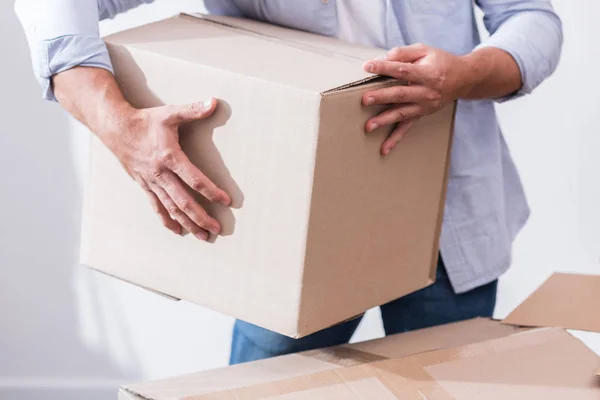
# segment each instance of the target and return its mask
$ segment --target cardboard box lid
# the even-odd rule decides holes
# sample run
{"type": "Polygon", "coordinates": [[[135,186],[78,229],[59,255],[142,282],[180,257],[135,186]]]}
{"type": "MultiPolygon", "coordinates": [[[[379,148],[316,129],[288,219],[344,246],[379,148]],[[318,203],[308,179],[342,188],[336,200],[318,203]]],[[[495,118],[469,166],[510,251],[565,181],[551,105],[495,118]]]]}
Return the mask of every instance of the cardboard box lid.
{"type": "Polygon", "coordinates": [[[222,392],[304,376],[340,368],[379,361],[386,359],[406,356],[428,351],[468,344],[510,335],[517,332],[517,328],[484,318],[470,320],[389,336],[385,338],[284,356],[158,381],[124,386],[121,392],[122,399],[153,399],[157,400],[176,399],[185,399],[190,397],[222,392]]]}
{"type": "Polygon", "coordinates": [[[182,14],[171,18],[111,35],[104,39],[107,43],[149,52],[162,56],[226,71],[231,73],[274,83],[304,91],[322,93],[378,78],[378,76],[364,72],[362,65],[366,60],[385,55],[385,50],[365,47],[314,34],[271,25],[262,22],[222,17],[210,17],[199,14],[182,14]]]}
{"type": "Polygon", "coordinates": [[[600,393],[600,386],[594,374],[599,358],[581,342],[557,327],[533,330],[469,345],[426,352],[397,359],[391,359],[341,368],[333,368],[312,374],[292,377],[276,381],[237,386],[232,389],[202,393],[194,390],[191,381],[178,383],[169,389],[166,385],[152,387],[148,384],[130,386],[122,391],[122,398],[163,400],[200,399],[240,400],[269,398],[273,400],[368,399],[448,399],[467,400],[525,398],[597,400],[600,393]]]}
{"type": "Polygon", "coordinates": [[[567,329],[571,329],[600,332],[600,315],[594,307],[600,303],[600,276],[562,273],[555,273],[511,313],[503,322],[509,324],[528,326],[551,327],[561,327],[567,329]]]}

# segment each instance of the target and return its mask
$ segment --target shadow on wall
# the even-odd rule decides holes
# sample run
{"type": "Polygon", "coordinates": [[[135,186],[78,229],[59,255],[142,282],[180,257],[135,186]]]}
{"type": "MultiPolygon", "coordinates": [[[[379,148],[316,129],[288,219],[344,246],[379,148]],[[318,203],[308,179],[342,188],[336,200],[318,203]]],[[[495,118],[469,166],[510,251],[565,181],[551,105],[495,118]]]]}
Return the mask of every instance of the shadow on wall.
{"type": "MultiPolygon", "coordinates": [[[[40,90],[33,78],[24,34],[14,14],[12,1],[0,2],[0,52],[5,55],[0,66],[0,74],[3,79],[0,101],[0,232],[0,392],[0,398],[23,399],[39,398],[42,392],[47,399],[62,398],[116,398],[116,382],[136,380],[141,369],[127,340],[125,320],[110,327],[124,343],[125,362],[118,363],[109,356],[107,326],[102,314],[98,295],[93,292],[92,272],[78,266],[81,197],[69,135],[69,118],[56,106],[40,100],[40,90]],[[83,288],[93,315],[86,315],[86,320],[93,320],[98,338],[96,345],[85,344],[82,332],[82,320],[79,314],[75,280],[77,276],[90,283],[83,288]]],[[[119,316],[110,315],[111,321],[119,321],[119,316]]]]}

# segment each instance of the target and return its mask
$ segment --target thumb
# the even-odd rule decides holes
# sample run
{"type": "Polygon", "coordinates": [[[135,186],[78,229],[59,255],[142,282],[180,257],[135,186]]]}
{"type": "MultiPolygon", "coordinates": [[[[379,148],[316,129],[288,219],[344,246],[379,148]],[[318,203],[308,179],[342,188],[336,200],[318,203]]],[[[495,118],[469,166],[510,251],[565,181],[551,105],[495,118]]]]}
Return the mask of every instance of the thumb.
{"type": "Polygon", "coordinates": [[[171,124],[178,125],[204,119],[212,115],[217,105],[217,100],[213,96],[204,101],[192,103],[185,105],[167,106],[167,110],[169,115],[167,118],[167,122],[171,124]]]}

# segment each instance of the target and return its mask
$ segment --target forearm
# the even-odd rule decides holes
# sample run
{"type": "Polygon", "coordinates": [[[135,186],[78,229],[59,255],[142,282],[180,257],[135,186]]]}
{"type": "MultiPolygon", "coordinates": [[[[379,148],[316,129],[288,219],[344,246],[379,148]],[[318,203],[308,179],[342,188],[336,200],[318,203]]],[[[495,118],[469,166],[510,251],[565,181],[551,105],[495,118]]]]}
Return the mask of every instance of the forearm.
{"type": "Polygon", "coordinates": [[[123,131],[123,126],[128,121],[135,110],[124,98],[114,77],[110,72],[99,68],[76,67],[53,76],[53,83],[55,95],[60,104],[71,114],[99,136],[101,140],[108,144],[111,140],[111,133],[123,131]]]}
{"type": "Polygon", "coordinates": [[[478,99],[497,98],[509,95],[518,91],[522,85],[522,79],[520,70],[517,64],[511,55],[504,51],[496,48],[481,48],[461,58],[465,64],[464,81],[464,89],[460,98],[471,99],[478,99]]]}
{"type": "Polygon", "coordinates": [[[521,79],[521,86],[518,91],[511,93],[507,96],[496,98],[497,101],[503,101],[530,93],[540,84],[553,73],[559,62],[563,40],[562,27],[560,19],[553,9],[550,0],[477,0],[485,15],[484,22],[490,34],[488,38],[476,48],[475,52],[485,49],[501,50],[511,55],[520,71],[521,79]]]}

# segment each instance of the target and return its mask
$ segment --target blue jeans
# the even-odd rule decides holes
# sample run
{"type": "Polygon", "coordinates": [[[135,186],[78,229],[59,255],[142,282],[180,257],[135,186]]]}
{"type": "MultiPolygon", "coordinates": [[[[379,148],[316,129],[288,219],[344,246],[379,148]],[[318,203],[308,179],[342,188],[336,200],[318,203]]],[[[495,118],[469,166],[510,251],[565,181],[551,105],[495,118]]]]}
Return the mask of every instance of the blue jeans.
{"type": "MultiPolygon", "coordinates": [[[[438,263],[436,282],[430,286],[381,306],[381,313],[384,329],[387,335],[478,317],[491,317],[496,303],[497,280],[465,293],[456,294],[453,290],[440,256],[438,263]]],[[[231,349],[230,364],[236,364],[286,354],[348,343],[359,323],[360,317],[315,333],[300,339],[293,339],[239,320],[235,322],[231,349]]]]}

